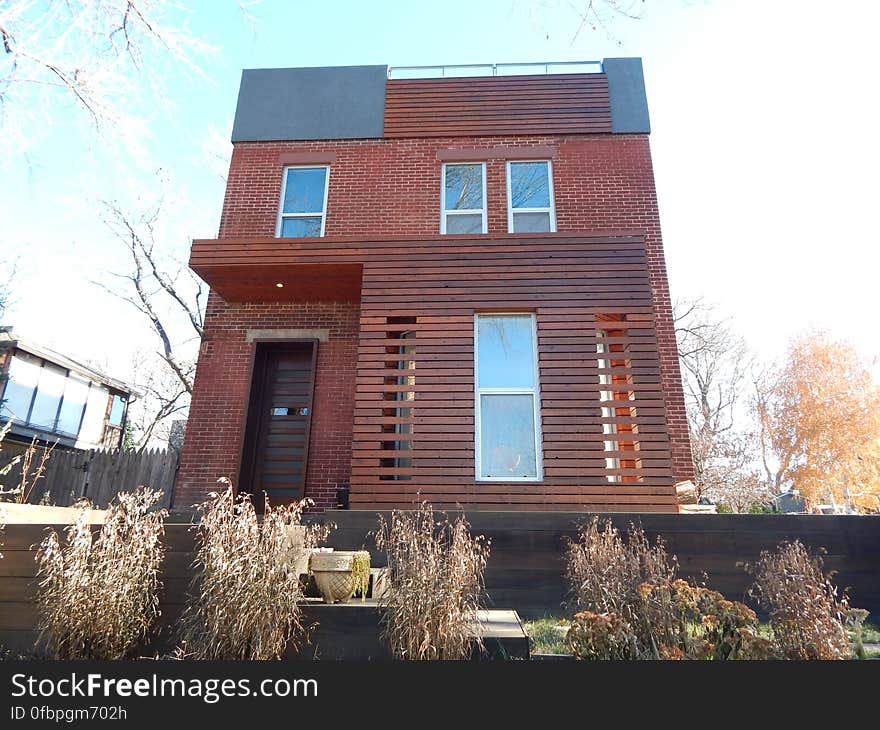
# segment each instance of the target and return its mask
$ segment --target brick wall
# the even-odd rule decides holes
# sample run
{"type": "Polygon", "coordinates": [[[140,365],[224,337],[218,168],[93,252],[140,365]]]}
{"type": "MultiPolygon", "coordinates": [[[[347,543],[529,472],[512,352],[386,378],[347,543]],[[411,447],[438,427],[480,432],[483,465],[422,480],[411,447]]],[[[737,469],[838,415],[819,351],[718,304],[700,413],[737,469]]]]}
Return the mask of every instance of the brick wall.
{"type": "Polygon", "coordinates": [[[217,478],[224,476],[237,480],[243,428],[247,413],[252,362],[255,344],[247,341],[248,329],[328,329],[328,341],[318,343],[314,403],[306,481],[306,495],[314,499],[320,509],[335,503],[335,487],[349,479],[359,316],[359,302],[329,302],[302,304],[228,304],[211,291],[208,304],[205,333],[201,346],[190,415],[175,490],[174,506],[190,505],[203,500],[216,485],[217,478]]]}
{"type": "MultiPolygon", "coordinates": [[[[433,139],[408,139],[282,143],[239,143],[234,148],[219,232],[220,237],[274,236],[279,203],[283,154],[302,152],[326,153],[332,156],[325,235],[362,235],[429,234],[440,232],[440,149],[474,149],[474,160],[487,159],[488,232],[507,232],[507,214],[504,148],[517,148],[515,156],[524,157],[521,148],[553,146],[553,169],[558,231],[637,230],[645,234],[654,300],[663,384],[666,396],[675,478],[691,478],[693,473],[682,389],[675,344],[671,309],[648,136],[644,135],[593,135],[585,136],[527,136],[433,139]]],[[[204,437],[199,435],[204,423],[221,415],[202,401],[202,389],[215,394],[217,379],[234,392],[234,413],[222,410],[225,439],[240,430],[247,401],[247,364],[239,369],[239,349],[233,351],[234,372],[224,371],[214,355],[201,355],[190,424],[199,431],[191,437],[188,431],[177,501],[203,490],[209,475],[192,461],[213,465],[208,453],[199,450],[204,437]],[[205,374],[205,367],[223,371],[205,374]]],[[[209,350],[219,329],[223,333],[246,312],[247,326],[307,326],[298,324],[274,325],[275,320],[290,322],[305,314],[290,305],[226,305],[214,296],[206,325],[209,350]]],[[[306,489],[328,488],[329,481],[314,481],[310,463],[306,489]]],[[[310,460],[318,461],[319,431],[313,431],[310,460]]],[[[223,463],[237,460],[237,445],[223,463]]],[[[316,394],[321,392],[321,366],[319,362],[316,394]]],[[[341,475],[343,467],[338,464],[326,471],[341,475]]],[[[305,308],[314,314],[319,306],[305,308]]],[[[316,403],[316,419],[322,412],[316,403]]]]}

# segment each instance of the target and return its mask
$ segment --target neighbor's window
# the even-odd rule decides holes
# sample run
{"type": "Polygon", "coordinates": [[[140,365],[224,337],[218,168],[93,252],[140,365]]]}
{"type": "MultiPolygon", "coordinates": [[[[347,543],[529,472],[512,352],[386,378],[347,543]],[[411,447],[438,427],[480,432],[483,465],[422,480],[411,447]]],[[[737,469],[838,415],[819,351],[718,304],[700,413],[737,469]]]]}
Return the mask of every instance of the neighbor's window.
{"type": "Polygon", "coordinates": [[[24,353],[16,353],[13,357],[10,364],[5,389],[2,393],[2,408],[0,412],[5,419],[14,419],[21,424],[27,424],[35,391],[40,377],[42,362],[37,358],[24,353]]]}
{"type": "Polygon", "coordinates": [[[118,395],[113,395],[108,421],[108,424],[112,426],[120,426],[124,415],[126,399],[122,396],[118,395]]]}
{"type": "Polygon", "coordinates": [[[41,369],[36,392],[28,421],[29,425],[51,431],[55,429],[62,396],[64,389],[67,374],[65,370],[56,366],[45,363],[41,369]]]}
{"type": "Polygon", "coordinates": [[[492,315],[476,315],[475,331],[476,345],[475,373],[476,389],[476,472],[478,480],[537,481],[542,478],[539,391],[536,345],[536,322],[533,314],[492,315]]]}
{"type": "Polygon", "coordinates": [[[66,382],[56,431],[75,437],[79,432],[89,394],[89,382],[70,373],[66,382]]]}
{"type": "Polygon", "coordinates": [[[24,352],[16,352],[12,359],[5,388],[2,393],[0,415],[6,419],[14,419],[18,424],[75,437],[79,432],[89,391],[89,382],[64,369],[24,352]]]}
{"type": "Polygon", "coordinates": [[[485,233],[487,229],[485,176],[485,163],[466,163],[464,164],[443,164],[442,169],[441,227],[441,233],[450,234],[462,234],[485,233]]]}
{"type": "Polygon", "coordinates": [[[508,223],[510,232],[554,232],[556,228],[553,193],[551,165],[549,161],[528,161],[516,162],[510,161],[507,166],[508,196],[508,223]]]}
{"type": "Polygon", "coordinates": [[[284,238],[318,237],[324,235],[328,183],[329,179],[329,166],[310,166],[308,167],[285,167],[283,176],[280,208],[276,235],[284,238]]]}

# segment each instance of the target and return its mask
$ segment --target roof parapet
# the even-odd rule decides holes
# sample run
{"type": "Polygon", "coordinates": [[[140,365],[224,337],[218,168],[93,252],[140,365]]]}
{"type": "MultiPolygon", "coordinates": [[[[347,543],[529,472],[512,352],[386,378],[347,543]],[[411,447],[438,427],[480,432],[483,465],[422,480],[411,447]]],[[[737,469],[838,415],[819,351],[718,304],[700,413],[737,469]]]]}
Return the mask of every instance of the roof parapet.
{"type": "Polygon", "coordinates": [[[633,57],[631,58],[612,58],[604,59],[602,64],[608,83],[613,133],[650,133],[650,124],[641,58],[633,57]]]}

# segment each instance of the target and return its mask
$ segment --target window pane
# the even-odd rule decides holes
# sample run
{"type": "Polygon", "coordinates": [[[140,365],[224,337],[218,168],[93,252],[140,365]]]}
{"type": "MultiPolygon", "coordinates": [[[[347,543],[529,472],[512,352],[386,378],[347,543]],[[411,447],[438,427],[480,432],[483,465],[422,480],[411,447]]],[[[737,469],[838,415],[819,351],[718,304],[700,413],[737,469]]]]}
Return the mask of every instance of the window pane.
{"type": "Polygon", "coordinates": [[[124,411],[125,401],[121,396],[114,395],[112,401],[108,422],[110,425],[117,426],[121,425],[124,411]]]}
{"type": "Polygon", "coordinates": [[[281,236],[284,237],[294,238],[313,237],[320,237],[321,233],[321,217],[304,217],[302,218],[283,218],[281,236]]]}
{"type": "Polygon", "coordinates": [[[550,232],[550,214],[549,213],[513,213],[513,228],[514,232],[550,232]]]}
{"type": "Polygon", "coordinates": [[[287,178],[282,213],[322,213],[324,208],[324,193],[327,168],[295,168],[287,170],[287,178]]]}
{"type": "Polygon", "coordinates": [[[93,384],[89,392],[86,411],[79,434],[79,440],[96,444],[100,442],[103,436],[108,403],[109,393],[106,387],[102,385],[93,384]]]}
{"type": "Polygon", "coordinates": [[[462,165],[447,165],[445,177],[445,206],[447,210],[470,210],[483,208],[482,164],[466,164],[462,165]]]}
{"type": "Polygon", "coordinates": [[[533,327],[531,316],[479,316],[478,321],[478,350],[479,388],[533,388],[535,383],[534,362],[533,327]]]}
{"type": "Polygon", "coordinates": [[[65,386],[63,400],[58,422],[57,431],[63,433],[75,436],[79,430],[85,404],[88,397],[88,382],[69,375],[65,386]]]}
{"type": "Polygon", "coordinates": [[[34,390],[39,379],[40,371],[39,362],[33,363],[15,354],[9,368],[9,378],[2,396],[4,400],[1,411],[4,418],[14,418],[18,422],[22,424],[26,422],[34,390]]]}
{"type": "Polygon", "coordinates": [[[548,162],[519,162],[510,164],[511,207],[516,208],[550,208],[550,202],[548,162]]]}
{"type": "Polygon", "coordinates": [[[41,370],[40,377],[29,423],[34,426],[54,431],[59,406],[66,379],[66,372],[45,364],[41,370]]]}
{"type": "Polygon", "coordinates": [[[466,215],[456,215],[447,215],[446,222],[446,233],[451,234],[462,234],[483,233],[482,214],[466,215]]]}
{"type": "Polygon", "coordinates": [[[481,477],[505,478],[537,478],[537,469],[535,447],[535,432],[533,394],[517,395],[481,395],[480,447],[481,477]]]}

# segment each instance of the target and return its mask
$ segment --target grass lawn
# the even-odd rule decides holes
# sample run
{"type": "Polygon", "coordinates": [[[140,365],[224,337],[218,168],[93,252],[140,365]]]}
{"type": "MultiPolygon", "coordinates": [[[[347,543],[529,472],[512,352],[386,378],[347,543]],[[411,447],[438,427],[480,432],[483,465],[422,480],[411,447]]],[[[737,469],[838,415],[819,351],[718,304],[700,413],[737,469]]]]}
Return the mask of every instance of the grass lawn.
{"type": "Polygon", "coordinates": [[[865,623],[862,628],[862,640],[866,643],[871,643],[880,644],[880,625],[877,624],[865,623]]]}
{"type": "MultiPolygon", "coordinates": [[[[523,623],[529,638],[531,654],[566,654],[570,653],[565,645],[564,638],[570,622],[564,618],[550,616],[523,623]]],[[[880,625],[867,623],[862,627],[862,639],[865,646],[866,659],[880,659],[880,625]]],[[[759,633],[768,638],[773,634],[769,624],[763,622],[759,627],[759,633]]],[[[853,641],[855,637],[851,634],[853,641]]]]}
{"type": "Polygon", "coordinates": [[[564,642],[564,638],[570,622],[566,619],[555,617],[545,617],[540,619],[524,622],[524,626],[529,638],[530,650],[531,654],[570,654],[564,642]]]}

